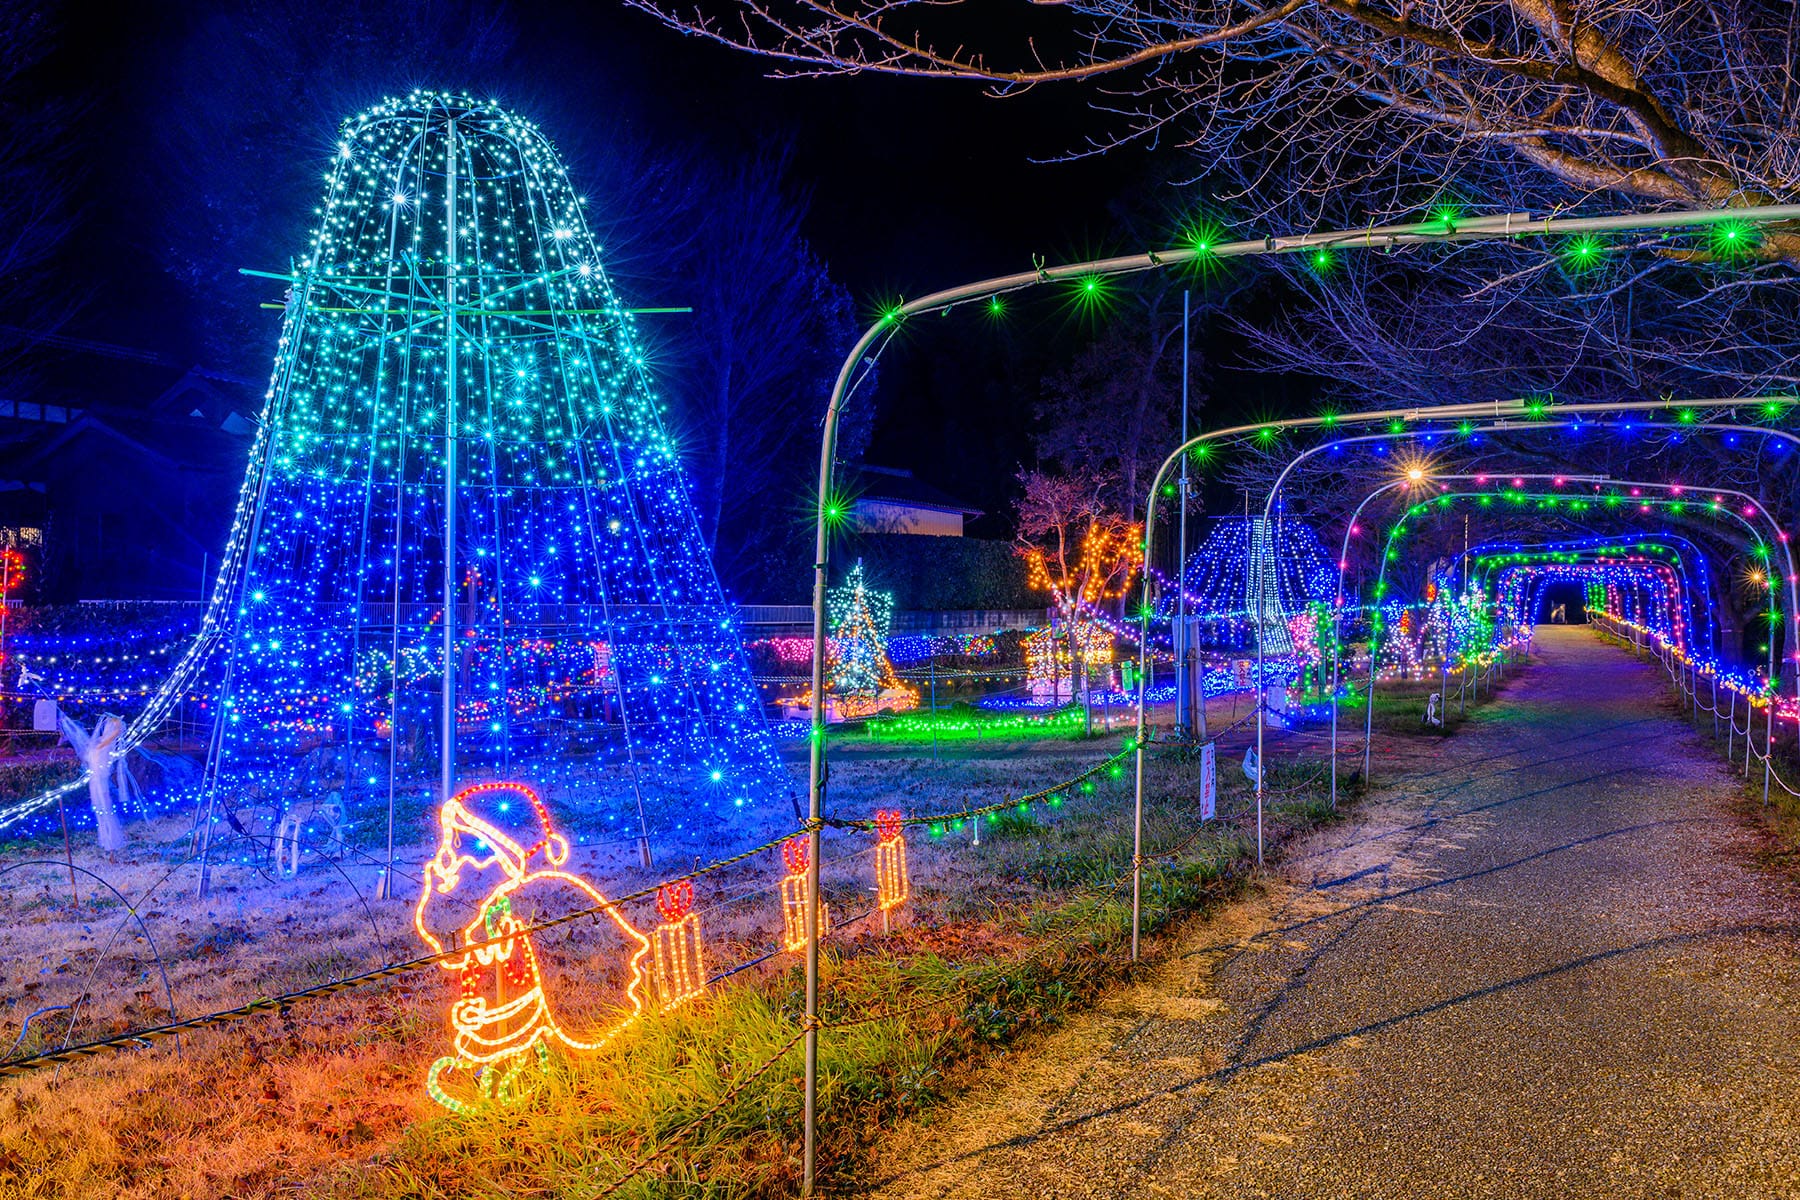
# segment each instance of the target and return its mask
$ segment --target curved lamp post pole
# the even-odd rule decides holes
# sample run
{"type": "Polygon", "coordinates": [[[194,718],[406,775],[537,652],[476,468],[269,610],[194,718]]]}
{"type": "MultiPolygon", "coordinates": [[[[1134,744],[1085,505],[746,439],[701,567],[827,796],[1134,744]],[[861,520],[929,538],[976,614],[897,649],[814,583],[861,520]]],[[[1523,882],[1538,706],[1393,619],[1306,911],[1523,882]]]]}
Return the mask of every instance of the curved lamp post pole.
{"type": "MultiPolygon", "coordinates": [[[[1257,598],[1257,776],[1256,781],[1258,862],[1263,859],[1263,796],[1265,791],[1266,763],[1264,759],[1265,707],[1265,653],[1261,629],[1264,611],[1264,599],[1260,594],[1257,598]]],[[[1304,461],[1331,449],[1364,442],[1383,442],[1414,437],[1412,432],[1386,432],[1339,439],[1308,448],[1293,456],[1278,475],[1265,500],[1263,520],[1267,529],[1274,501],[1289,475],[1304,461]]],[[[1341,601],[1349,530],[1369,500],[1395,486],[1425,481],[1429,475],[1418,470],[1370,493],[1357,508],[1346,528],[1344,550],[1340,557],[1338,593],[1341,601]]],[[[1337,795],[1337,667],[1334,653],[1331,750],[1332,762],[1331,804],[1335,810],[1337,795]]],[[[1437,477],[1449,479],[1476,478],[1471,474],[1437,477]]],[[[1338,624],[1334,605],[1333,633],[1336,641],[1338,624]]],[[[1555,427],[1555,422],[1544,422],[1533,427],[1555,427]]],[[[1366,740],[1364,781],[1368,780],[1366,740]]],[[[1548,474],[1532,478],[1555,478],[1548,474]]],[[[1374,668],[1371,652],[1371,673],[1374,668]]]]}
{"type": "MultiPolygon", "coordinates": [[[[1415,468],[1405,476],[1369,493],[1357,507],[1346,527],[1342,551],[1339,558],[1338,602],[1333,611],[1334,660],[1331,733],[1331,808],[1336,808],[1338,786],[1337,757],[1338,704],[1337,697],[1338,666],[1335,645],[1339,630],[1338,612],[1342,602],[1348,538],[1365,504],[1394,487],[1424,481],[1428,478],[1453,479],[1474,479],[1476,475],[1429,476],[1423,469],[1415,468]]],[[[1256,781],[1258,862],[1263,858],[1263,801],[1266,764],[1264,760],[1265,670],[1264,642],[1261,633],[1264,611],[1264,596],[1257,596],[1257,777],[1256,781]]],[[[1358,443],[1403,440],[1416,436],[1412,431],[1359,435],[1338,439],[1308,448],[1293,456],[1278,475],[1265,500],[1262,519],[1267,529],[1274,501],[1289,475],[1304,461],[1327,451],[1358,443]]],[[[1557,476],[1545,474],[1529,478],[1558,478],[1594,481],[1596,476],[1557,476]]],[[[1568,422],[1538,422],[1532,428],[1555,428],[1568,422]]],[[[1367,744],[1365,739],[1365,785],[1368,779],[1367,744]]],[[[1371,674],[1374,668],[1371,645],[1371,674]]]]}
{"type": "Polygon", "coordinates": [[[1345,601],[1348,543],[1366,506],[1380,496],[1394,489],[1412,483],[1410,479],[1403,478],[1391,481],[1367,493],[1359,503],[1345,524],[1337,565],[1338,579],[1333,608],[1333,660],[1331,718],[1331,809],[1336,810],[1339,788],[1338,755],[1339,696],[1341,657],[1341,618],[1345,601]]]}
{"type": "MultiPolygon", "coordinates": [[[[858,338],[835,379],[823,423],[815,519],[812,693],[810,741],[808,839],[811,852],[807,886],[809,923],[817,912],[819,843],[825,781],[823,696],[825,587],[827,579],[829,523],[837,514],[832,492],[838,424],[859,363],[870,348],[909,315],[936,310],[946,312],[959,305],[1062,280],[1117,276],[1217,259],[1300,253],[1325,249],[1389,250],[1403,246],[1505,240],[1528,237],[1613,233],[1699,227],[1738,222],[1760,225],[1800,219],[1800,204],[1584,217],[1538,217],[1521,213],[1238,240],[1216,244],[1197,242],[1184,247],[1018,272],[945,289],[892,308],[858,338]]],[[[804,1023],[805,1063],[803,1194],[810,1195],[815,1186],[817,1045],[817,937],[808,939],[806,1005],[804,1023]]],[[[1140,676],[1138,792],[1141,817],[1142,680],[1140,676]]],[[[1134,894],[1140,868],[1134,862],[1134,894]]],[[[1473,406],[1486,414],[1496,406],[1473,406]]],[[[1136,924],[1134,920],[1133,953],[1136,958],[1136,924]]]]}

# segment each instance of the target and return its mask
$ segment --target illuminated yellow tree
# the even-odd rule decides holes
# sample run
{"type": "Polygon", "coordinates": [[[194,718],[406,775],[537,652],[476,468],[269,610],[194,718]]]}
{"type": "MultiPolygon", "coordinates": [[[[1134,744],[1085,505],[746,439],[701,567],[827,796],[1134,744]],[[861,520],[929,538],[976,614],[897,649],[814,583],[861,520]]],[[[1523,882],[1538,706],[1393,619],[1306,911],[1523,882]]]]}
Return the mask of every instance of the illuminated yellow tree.
{"type": "Polygon", "coordinates": [[[1027,563],[1029,587],[1051,593],[1057,611],[1070,617],[1125,598],[1136,575],[1142,543],[1142,525],[1108,508],[1101,500],[1102,480],[1085,474],[1052,475],[1034,470],[1018,475],[1026,491],[1018,506],[1017,550],[1027,563]]]}
{"type": "Polygon", "coordinates": [[[1075,652],[1076,643],[1086,646],[1090,640],[1087,628],[1104,605],[1123,602],[1136,576],[1142,544],[1142,525],[1110,509],[1102,500],[1103,479],[1083,473],[1055,475],[1029,470],[1018,475],[1026,491],[1018,506],[1017,550],[1028,566],[1028,587],[1051,595],[1053,612],[1067,623],[1072,667],[1084,657],[1075,652]]]}

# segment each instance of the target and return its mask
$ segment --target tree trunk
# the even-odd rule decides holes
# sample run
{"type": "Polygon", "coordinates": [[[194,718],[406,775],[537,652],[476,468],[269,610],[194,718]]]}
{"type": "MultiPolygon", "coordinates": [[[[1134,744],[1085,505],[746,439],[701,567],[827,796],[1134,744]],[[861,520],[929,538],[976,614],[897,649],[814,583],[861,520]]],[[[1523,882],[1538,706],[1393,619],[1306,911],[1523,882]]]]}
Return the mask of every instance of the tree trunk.
{"type": "Polygon", "coordinates": [[[722,520],[723,500],[730,455],[733,403],[732,391],[733,373],[729,358],[724,364],[717,382],[714,415],[714,428],[710,431],[712,452],[702,512],[704,538],[717,558],[719,551],[719,533],[722,520]]]}

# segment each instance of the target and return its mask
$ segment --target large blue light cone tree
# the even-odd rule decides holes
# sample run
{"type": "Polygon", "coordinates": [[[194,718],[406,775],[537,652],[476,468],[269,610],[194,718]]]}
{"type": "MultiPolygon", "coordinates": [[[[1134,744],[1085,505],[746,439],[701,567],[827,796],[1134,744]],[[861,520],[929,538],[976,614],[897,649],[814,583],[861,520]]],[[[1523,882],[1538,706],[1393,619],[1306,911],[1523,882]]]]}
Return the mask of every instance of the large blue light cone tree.
{"type": "Polygon", "coordinates": [[[534,124],[487,101],[419,91],[347,121],[329,170],[315,234],[295,268],[259,439],[221,580],[223,717],[208,764],[205,805],[215,821],[251,787],[314,800],[334,792],[352,814],[390,802],[395,791],[438,794],[476,779],[504,777],[538,784],[564,808],[634,812],[610,798],[650,789],[650,776],[676,772],[701,781],[698,804],[743,805],[779,767],[628,310],[610,285],[583,206],[552,146],[534,124]]]}

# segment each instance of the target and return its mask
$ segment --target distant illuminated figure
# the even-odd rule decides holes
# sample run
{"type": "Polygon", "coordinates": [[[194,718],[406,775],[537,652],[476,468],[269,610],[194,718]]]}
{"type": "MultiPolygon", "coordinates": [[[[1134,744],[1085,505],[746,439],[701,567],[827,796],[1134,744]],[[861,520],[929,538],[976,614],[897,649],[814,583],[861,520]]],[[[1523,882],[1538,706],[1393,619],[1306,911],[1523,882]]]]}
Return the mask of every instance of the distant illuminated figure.
{"type": "MultiPolygon", "coordinates": [[[[459,974],[460,991],[450,1010],[455,1052],[433,1062],[426,1085],[433,1098],[454,1112],[468,1112],[470,1103],[448,1094],[441,1080],[446,1071],[467,1071],[477,1099],[504,1102],[524,1097],[543,1081],[552,1040],[578,1052],[598,1049],[642,1014],[643,961],[651,945],[597,889],[576,875],[557,869],[569,859],[569,841],[552,828],[548,812],[535,790],[518,783],[486,783],[463,789],[440,807],[438,850],[424,868],[425,886],[415,912],[415,930],[435,954],[446,949],[433,930],[432,915],[440,916],[454,894],[480,895],[471,919],[458,926],[464,953],[440,960],[439,966],[459,974]],[[625,996],[626,1015],[591,1040],[576,1039],[559,1026],[546,998],[538,958],[524,921],[514,914],[514,895],[529,884],[568,883],[606,913],[631,947],[625,996]],[[538,836],[531,845],[522,845],[479,809],[504,794],[525,798],[534,813],[538,836]]],[[[452,919],[469,911],[457,908],[452,919]]]]}
{"type": "Polygon", "coordinates": [[[1565,603],[1558,603],[1552,607],[1550,617],[1551,624],[1563,624],[1567,623],[1566,607],[1565,603]]]}

